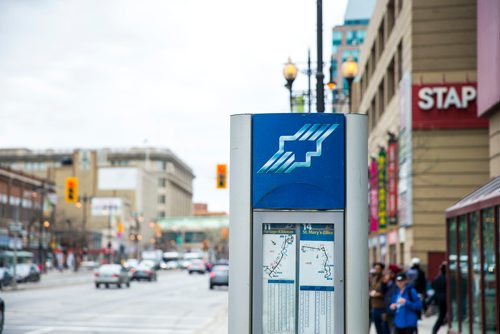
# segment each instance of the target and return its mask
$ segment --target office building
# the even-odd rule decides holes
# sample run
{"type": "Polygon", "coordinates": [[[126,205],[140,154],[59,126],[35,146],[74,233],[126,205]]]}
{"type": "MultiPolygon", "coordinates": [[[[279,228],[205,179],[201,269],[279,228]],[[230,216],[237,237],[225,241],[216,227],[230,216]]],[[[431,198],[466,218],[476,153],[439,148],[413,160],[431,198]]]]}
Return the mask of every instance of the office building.
{"type": "Polygon", "coordinates": [[[498,269],[500,265],[500,123],[500,1],[478,0],[477,5],[477,78],[478,83],[477,112],[478,116],[489,121],[489,175],[493,179],[446,210],[447,226],[447,246],[449,269],[447,281],[449,287],[448,304],[449,333],[500,333],[500,319],[498,311],[500,304],[500,278],[498,269]]]}
{"type": "Polygon", "coordinates": [[[383,0],[377,2],[359,58],[359,73],[354,85],[353,109],[369,116],[370,194],[370,236],[369,240],[370,260],[409,265],[413,257],[419,257],[429,277],[434,277],[441,262],[446,259],[446,222],[443,213],[448,207],[489,179],[488,160],[488,121],[477,118],[476,23],[476,1],[472,0],[421,0],[417,1],[383,0]]]}

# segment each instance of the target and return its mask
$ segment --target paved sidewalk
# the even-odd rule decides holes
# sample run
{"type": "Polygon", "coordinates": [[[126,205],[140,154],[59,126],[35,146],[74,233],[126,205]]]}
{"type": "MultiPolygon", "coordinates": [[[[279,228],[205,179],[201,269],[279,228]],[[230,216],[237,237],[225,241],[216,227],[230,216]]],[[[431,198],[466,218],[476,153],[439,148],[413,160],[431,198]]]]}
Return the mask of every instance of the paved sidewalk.
{"type": "MultiPolygon", "coordinates": [[[[437,315],[435,315],[428,317],[424,317],[420,322],[419,320],[418,333],[421,334],[432,334],[432,328],[437,318],[437,315]]],[[[445,334],[446,332],[447,325],[441,327],[438,333],[439,334],[445,334]]],[[[375,327],[372,325],[370,329],[370,334],[376,334],[375,327]]]]}

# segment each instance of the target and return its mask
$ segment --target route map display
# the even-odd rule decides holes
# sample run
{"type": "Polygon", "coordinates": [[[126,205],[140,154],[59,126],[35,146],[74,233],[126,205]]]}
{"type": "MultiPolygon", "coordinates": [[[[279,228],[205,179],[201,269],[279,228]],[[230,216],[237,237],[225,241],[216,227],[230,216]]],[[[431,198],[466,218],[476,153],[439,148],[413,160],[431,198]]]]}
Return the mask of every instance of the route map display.
{"type": "Polygon", "coordinates": [[[334,326],[333,312],[334,300],[334,225],[328,224],[302,224],[300,228],[299,255],[299,305],[298,309],[299,329],[298,334],[333,334],[334,326]]]}
{"type": "Polygon", "coordinates": [[[263,286],[263,334],[334,334],[334,317],[334,224],[306,224],[263,224],[262,234],[263,240],[263,260],[262,264],[263,286]]]}
{"type": "Polygon", "coordinates": [[[263,334],[296,334],[296,269],[297,237],[295,224],[263,224],[263,334]]]}

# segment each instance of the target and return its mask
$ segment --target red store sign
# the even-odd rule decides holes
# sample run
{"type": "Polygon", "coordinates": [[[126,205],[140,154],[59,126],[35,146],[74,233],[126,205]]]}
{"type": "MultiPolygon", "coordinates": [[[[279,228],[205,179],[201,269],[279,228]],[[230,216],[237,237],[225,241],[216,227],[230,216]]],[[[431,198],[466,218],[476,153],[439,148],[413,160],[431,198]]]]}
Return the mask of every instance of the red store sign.
{"type": "Polygon", "coordinates": [[[412,119],[413,129],[455,129],[488,128],[488,120],[477,117],[477,83],[444,83],[442,84],[434,84],[412,85],[412,119]]]}

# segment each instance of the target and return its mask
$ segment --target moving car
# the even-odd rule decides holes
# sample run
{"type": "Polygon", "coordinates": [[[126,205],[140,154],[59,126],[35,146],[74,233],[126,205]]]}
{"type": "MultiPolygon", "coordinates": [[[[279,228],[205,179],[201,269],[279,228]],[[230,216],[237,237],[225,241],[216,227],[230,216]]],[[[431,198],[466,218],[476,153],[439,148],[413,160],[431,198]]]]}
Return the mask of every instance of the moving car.
{"type": "Polygon", "coordinates": [[[209,285],[210,289],[213,289],[215,285],[216,286],[228,286],[229,278],[229,266],[224,264],[220,264],[222,265],[214,265],[210,274],[209,285]]]}
{"type": "Polygon", "coordinates": [[[194,261],[193,259],[188,267],[189,274],[193,274],[191,273],[196,272],[203,274],[206,272],[206,266],[204,261],[203,260],[195,259],[194,261]]]}
{"type": "Polygon", "coordinates": [[[131,280],[141,280],[156,281],[157,279],[157,274],[155,270],[151,267],[147,265],[141,264],[140,264],[136,267],[131,269],[132,276],[131,280]]]}
{"type": "Polygon", "coordinates": [[[174,270],[180,268],[180,265],[178,261],[172,260],[165,263],[165,269],[168,270],[174,270]]]}
{"type": "Polygon", "coordinates": [[[127,270],[129,270],[135,267],[139,264],[139,260],[135,259],[129,259],[125,261],[124,266],[127,270]]]}
{"type": "Polygon", "coordinates": [[[119,289],[124,284],[128,287],[130,287],[130,278],[126,269],[118,264],[105,264],[100,267],[96,270],[95,275],[95,285],[98,289],[102,283],[107,289],[110,284],[115,284],[119,289]]]}
{"type": "MultiPolygon", "coordinates": [[[[29,264],[17,264],[15,270],[16,268],[16,274],[15,272],[16,280],[18,283],[29,282],[36,282],[40,281],[41,275],[40,276],[40,271],[37,265],[31,263],[29,264]]],[[[12,267],[10,269],[9,267],[9,272],[13,277],[14,275],[14,268],[12,267]]]]}

